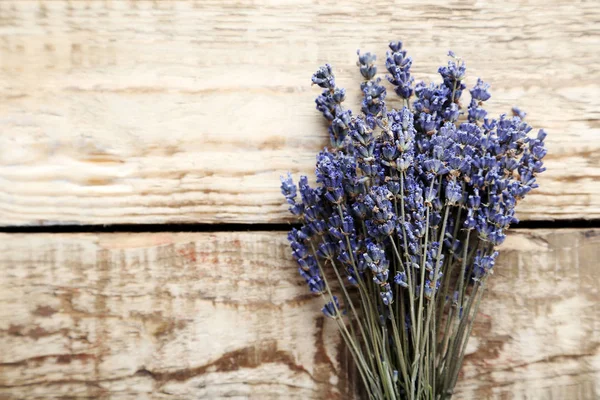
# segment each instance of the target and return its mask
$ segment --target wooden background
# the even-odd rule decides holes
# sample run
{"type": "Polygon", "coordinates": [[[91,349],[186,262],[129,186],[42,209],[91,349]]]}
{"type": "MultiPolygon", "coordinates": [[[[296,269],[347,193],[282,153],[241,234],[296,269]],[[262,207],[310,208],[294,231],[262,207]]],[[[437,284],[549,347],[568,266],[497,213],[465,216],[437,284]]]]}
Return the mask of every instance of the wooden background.
{"type": "Polygon", "coordinates": [[[0,231],[0,347],[0,399],[244,399],[345,399],[351,391],[344,353],[333,326],[319,313],[319,301],[308,294],[293,265],[284,236],[289,219],[278,190],[278,176],[286,171],[312,175],[315,154],[326,142],[325,126],[314,107],[315,88],[310,88],[310,76],[320,63],[333,63],[338,82],[348,90],[348,104],[359,104],[355,49],[377,51],[381,60],[388,40],[402,39],[413,57],[415,78],[430,80],[450,48],[467,60],[469,85],[479,76],[492,84],[491,110],[499,115],[517,104],[527,111],[530,124],[549,131],[547,166],[540,188],[521,205],[519,215],[531,229],[514,228],[505,245],[466,358],[457,399],[595,399],[600,397],[600,68],[600,6],[597,1],[404,1],[226,0],[168,1],[0,0],[0,231]]]}

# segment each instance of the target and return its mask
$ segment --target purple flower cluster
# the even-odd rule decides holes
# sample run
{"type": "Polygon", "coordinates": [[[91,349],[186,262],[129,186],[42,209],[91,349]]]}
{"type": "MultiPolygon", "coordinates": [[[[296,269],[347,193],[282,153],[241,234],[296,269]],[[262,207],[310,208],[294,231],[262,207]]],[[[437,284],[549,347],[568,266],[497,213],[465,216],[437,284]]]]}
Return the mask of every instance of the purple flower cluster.
{"type": "MultiPolygon", "coordinates": [[[[536,177],[545,170],[543,166],[545,133],[541,129],[535,138],[529,135],[532,128],[523,120],[524,112],[513,108],[513,116],[489,117],[484,105],[490,98],[489,85],[479,79],[471,90],[467,109],[462,109],[460,100],[465,90],[466,65],[451,52],[448,65],[439,68],[441,83],[415,83],[410,71],[412,60],[399,42],[391,42],[385,62],[389,81],[405,105],[400,109],[386,109],[386,90],[377,77],[376,58],[372,53],[358,53],[358,65],[363,79],[361,113],[357,115],[342,107],[346,90],[337,87],[331,66],[323,66],[312,76],[312,82],[324,89],[315,101],[318,109],[328,121],[331,146],[318,154],[316,164],[316,187],[310,187],[303,175],[297,188],[289,175],[282,179],[281,190],[302,227],[292,229],[288,237],[301,275],[313,293],[328,294],[328,286],[322,271],[331,267],[342,277],[342,285],[357,289],[364,296],[373,295],[372,302],[378,313],[385,316],[389,307],[400,299],[405,303],[435,301],[439,292],[450,294],[481,282],[491,273],[497,254],[492,249],[504,241],[507,228],[516,221],[515,206],[537,185],[536,177]]],[[[330,298],[323,310],[327,316],[338,317],[340,308],[337,298],[330,298]]],[[[425,318],[424,314],[411,315],[407,312],[400,320],[415,328],[409,318],[425,318]]],[[[446,295],[438,303],[438,312],[444,312],[446,295]]]]}
{"type": "MultiPolygon", "coordinates": [[[[392,252],[390,241],[395,241],[408,258],[394,269],[399,277],[406,276],[405,269],[433,265],[433,248],[452,246],[453,252],[460,252],[461,240],[451,243],[438,242],[458,224],[463,231],[474,230],[482,241],[495,245],[503,243],[508,225],[516,222],[515,205],[532,189],[537,187],[536,176],[544,170],[542,160],[545,154],[543,130],[534,139],[527,135],[532,128],[518,116],[488,119],[483,103],[490,98],[489,85],[479,79],[472,89],[467,120],[460,123],[458,102],[464,89],[465,64],[451,53],[453,60],[438,70],[444,81],[440,84],[418,83],[414,89],[416,99],[413,110],[406,107],[385,113],[385,88],[372,78],[376,75],[375,56],[370,53],[359,54],[360,73],[367,80],[361,84],[364,95],[361,115],[355,116],[341,107],[345,91],[336,86],[331,66],[321,67],[313,76],[313,82],[325,89],[317,99],[317,108],[330,122],[331,150],[326,149],[318,155],[316,173],[319,188],[311,189],[303,176],[299,186],[301,201],[296,200],[297,189],[289,175],[282,182],[282,191],[290,206],[290,211],[301,219],[303,227],[290,233],[290,241],[303,276],[313,291],[322,291],[321,278],[316,267],[315,257],[341,262],[349,273],[349,280],[354,282],[357,271],[362,275],[370,271],[384,298],[388,297],[388,267],[361,267],[361,262],[377,249],[379,260],[392,252]],[[446,232],[439,233],[443,210],[450,208],[446,232]],[[316,255],[310,255],[308,242],[312,242],[319,250],[316,255]],[[433,233],[426,244],[423,239],[427,228],[433,233]],[[380,127],[378,136],[374,130],[380,127]]],[[[401,42],[392,42],[386,61],[390,81],[401,98],[409,98],[413,92],[413,79],[410,75],[411,58],[407,56],[401,42]]],[[[398,278],[401,286],[406,283],[405,278],[398,278]]]]}

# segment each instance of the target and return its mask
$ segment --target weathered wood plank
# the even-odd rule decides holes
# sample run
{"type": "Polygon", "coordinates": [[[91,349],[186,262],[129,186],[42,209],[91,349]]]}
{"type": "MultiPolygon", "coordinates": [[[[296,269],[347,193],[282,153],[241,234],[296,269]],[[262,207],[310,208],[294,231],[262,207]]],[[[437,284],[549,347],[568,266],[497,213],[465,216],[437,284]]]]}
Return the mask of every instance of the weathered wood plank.
{"type": "Polygon", "coordinates": [[[462,2],[423,1],[376,2],[366,10],[364,2],[266,1],[127,1],[5,0],[0,3],[0,181],[0,225],[190,222],[280,222],[289,217],[278,193],[278,176],[286,171],[312,174],[315,153],[325,142],[325,128],[312,103],[317,90],[309,86],[310,73],[325,60],[334,64],[339,82],[349,90],[349,104],[359,104],[359,75],[354,65],[356,47],[377,51],[382,58],[388,39],[404,39],[414,60],[416,79],[431,79],[450,48],[468,60],[470,85],[479,75],[493,84],[492,112],[501,113],[518,103],[528,112],[531,124],[549,130],[548,171],[541,180],[542,187],[520,207],[522,219],[600,218],[600,113],[599,8],[597,2],[544,1],[462,2]]]}
{"type": "MultiPolygon", "coordinates": [[[[0,235],[0,370],[0,399],[92,398],[131,399],[145,398],[216,399],[227,397],[266,399],[273,398],[314,399],[347,398],[346,380],[334,324],[319,313],[319,299],[309,295],[294,268],[283,233],[164,233],[156,234],[68,234],[0,235]]],[[[477,326],[459,387],[459,399],[596,399],[600,392],[600,327],[599,288],[600,229],[590,230],[559,230],[513,231],[507,240],[477,326]]]]}
{"type": "Polygon", "coordinates": [[[70,396],[77,398],[110,396],[114,398],[225,398],[340,398],[346,384],[338,376],[340,369],[336,347],[335,325],[325,324],[318,310],[319,302],[305,291],[287,256],[284,235],[267,233],[165,234],[127,235],[3,235],[0,240],[0,269],[3,276],[0,293],[0,396],[31,399],[70,396]]]}
{"type": "Polygon", "coordinates": [[[600,397],[600,229],[590,230],[533,230],[512,232],[502,248],[499,262],[475,329],[469,356],[466,357],[462,383],[458,387],[465,397],[504,399],[596,399],[600,397]]]}

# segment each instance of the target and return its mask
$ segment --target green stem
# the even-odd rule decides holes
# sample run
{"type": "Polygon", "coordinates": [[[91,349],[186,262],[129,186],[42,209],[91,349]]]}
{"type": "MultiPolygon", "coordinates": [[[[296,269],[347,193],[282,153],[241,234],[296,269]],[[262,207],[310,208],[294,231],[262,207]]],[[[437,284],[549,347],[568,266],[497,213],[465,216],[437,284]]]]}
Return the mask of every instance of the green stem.
{"type": "MultiPolygon", "coordinates": [[[[462,307],[464,296],[463,290],[464,288],[465,273],[467,261],[468,257],[467,256],[469,241],[471,230],[468,230],[465,241],[463,245],[463,254],[461,262],[461,268],[459,276],[458,285],[458,301],[456,314],[456,318],[453,324],[453,336],[447,349],[444,358],[445,369],[448,367],[447,358],[451,355],[454,350],[455,345],[457,337],[456,336],[461,319],[464,314],[462,312],[462,307]]],[[[442,372],[439,373],[442,375],[442,372]]]]}
{"type": "MultiPolygon", "coordinates": [[[[400,321],[400,315],[399,302],[400,292],[399,288],[396,288],[395,295],[395,309],[396,319],[400,321]]],[[[393,277],[399,272],[404,269],[401,258],[394,258],[394,265],[396,266],[393,277]]],[[[396,230],[390,237],[390,239],[394,245],[397,254],[398,256],[396,241],[398,234],[397,227],[396,230]]],[[[394,195],[394,201],[395,215],[397,216],[398,214],[397,199],[394,195]]]]}
{"type": "MultiPolygon", "coordinates": [[[[404,355],[402,348],[402,342],[400,339],[395,318],[391,318],[392,322],[392,328],[396,345],[396,351],[398,360],[404,380],[405,384],[405,389],[408,389],[410,380],[409,381],[404,355]]],[[[391,305],[388,305],[390,312],[392,312],[391,305]]]]}
{"type": "MultiPolygon", "coordinates": [[[[415,352],[416,350],[415,360],[419,359],[420,360],[423,358],[422,353],[419,351],[420,347],[420,341],[422,334],[422,327],[423,301],[424,297],[425,275],[425,266],[427,254],[428,241],[429,225],[429,207],[427,207],[426,212],[426,226],[424,243],[423,250],[423,258],[421,267],[421,275],[420,286],[419,301],[416,324],[417,324],[415,343],[415,352]]],[[[418,374],[419,370],[418,366],[413,373],[418,374]]],[[[412,378],[413,382],[417,379],[415,374],[412,378]]],[[[420,366],[421,361],[419,361],[420,366]]]]}
{"type": "MultiPolygon", "coordinates": [[[[333,260],[330,260],[333,268],[337,277],[339,284],[343,291],[345,297],[344,298],[345,303],[349,305],[351,309],[354,318],[359,327],[363,333],[362,328],[362,323],[357,312],[356,311],[352,301],[346,290],[345,286],[337,270],[337,268],[333,260]]],[[[313,243],[311,241],[310,245],[313,252],[313,256],[319,265],[318,259],[317,252],[313,243]]],[[[358,342],[356,339],[356,335],[352,323],[351,324],[352,319],[350,317],[350,327],[353,338],[358,342]]],[[[325,281],[325,277],[323,274],[323,278],[325,281]]]]}
{"type": "MultiPolygon", "coordinates": [[[[451,373],[445,373],[444,375],[446,379],[453,376],[454,372],[453,372],[456,368],[460,369],[460,365],[457,365],[457,358],[459,357],[464,337],[464,332],[469,324],[469,317],[471,310],[473,304],[476,300],[479,287],[484,283],[483,279],[481,282],[476,282],[470,297],[464,314],[460,321],[458,329],[453,339],[450,356],[451,356],[450,361],[445,368],[450,368],[451,373]]],[[[471,320],[471,324],[468,330],[472,329],[472,324],[474,317],[471,320]]],[[[445,388],[451,390],[452,386],[445,388]]]]}
{"type": "Polygon", "coordinates": [[[453,233],[453,237],[450,256],[444,260],[444,266],[448,267],[441,269],[445,275],[442,285],[443,290],[442,295],[438,297],[437,305],[437,309],[440,310],[437,323],[438,328],[441,327],[441,319],[444,313],[445,305],[445,300],[448,294],[448,289],[450,285],[450,278],[452,274],[454,265],[453,261],[456,256],[453,251],[455,245],[458,238],[457,235],[461,224],[459,222],[462,211],[462,207],[457,207],[457,214],[455,220],[455,224],[453,233]]]}
{"type": "MultiPolygon", "coordinates": [[[[461,313],[457,303],[457,309],[455,313],[456,314],[445,334],[450,338],[449,343],[445,350],[443,357],[440,355],[442,361],[440,366],[437,370],[442,371],[446,368],[448,360],[452,353],[454,345],[454,340],[456,336],[456,332],[459,328],[460,324],[459,323],[461,316],[465,313],[461,313]]],[[[463,260],[471,260],[473,256],[477,250],[479,246],[474,246],[466,257],[463,255],[462,259],[460,263],[463,269],[467,269],[466,268],[463,263],[463,260]]],[[[460,307],[463,308],[462,303],[465,293],[459,292],[458,299],[461,303],[460,307]]],[[[441,371],[439,376],[445,375],[441,371]]],[[[464,276],[462,280],[464,283],[464,276]]]]}
{"type": "MultiPolygon", "coordinates": [[[[331,263],[339,283],[346,298],[347,298],[354,316],[357,321],[361,334],[364,339],[364,343],[368,354],[372,354],[370,345],[369,341],[365,333],[362,322],[359,318],[354,306],[348,293],[346,289],[343,281],[338,271],[338,268],[332,258],[331,263]]],[[[373,366],[371,357],[367,357],[369,361],[372,370],[374,366],[373,366]]]]}
{"type": "MultiPolygon", "coordinates": [[[[439,245],[435,260],[433,284],[432,289],[432,293],[428,308],[424,331],[423,332],[425,336],[424,341],[423,341],[419,350],[420,354],[425,354],[424,350],[426,346],[432,350],[433,356],[428,352],[428,356],[423,358],[425,367],[429,365],[431,358],[435,358],[435,351],[436,339],[430,345],[429,340],[430,335],[429,328],[432,317],[435,304],[436,287],[439,270],[439,260],[441,255],[441,251],[443,246],[442,242],[447,222],[448,216],[449,206],[446,206],[445,209],[442,227],[439,240],[440,245],[439,245]]],[[[431,380],[427,382],[431,385],[431,380]]]]}
{"type": "Polygon", "coordinates": [[[416,333],[414,297],[414,292],[415,286],[413,285],[412,272],[412,266],[410,261],[410,257],[408,253],[408,243],[407,239],[406,230],[404,224],[406,220],[405,212],[404,193],[404,172],[402,172],[400,176],[401,188],[401,208],[402,224],[401,224],[403,236],[406,262],[406,269],[409,293],[409,299],[411,322],[411,331],[412,333],[411,338],[414,347],[416,338],[417,334],[416,333]]]}
{"type": "MultiPolygon", "coordinates": [[[[347,347],[350,351],[354,360],[358,363],[358,355],[354,351],[350,344],[351,339],[346,336],[342,327],[344,322],[341,322],[339,318],[336,318],[337,325],[343,339],[347,347]]],[[[372,390],[371,386],[373,385],[373,381],[370,381],[366,378],[364,370],[358,364],[357,367],[363,381],[364,386],[369,398],[373,398],[372,390]]]]}
{"type": "Polygon", "coordinates": [[[456,89],[457,83],[457,82],[455,79],[452,92],[451,97],[451,103],[454,103],[454,97],[456,89]]]}
{"type": "MultiPolygon", "coordinates": [[[[420,346],[419,346],[422,335],[423,321],[422,322],[423,316],[424,288],[425,284],[425,269],[426,265],[427,255],[429,228],[429,214],[431,206],[430,204],[426,206],[426,225],[422,260],[420,268],[421,268],[420,293],[419,294],[419,303],[417,315],[417,335],[416,340],[415,351],[417,352],[415,358],[422,358],[421,352],[419,352],[420,346]]],[[[435,179],[432,180],[429,190],[432,191],[435,179]]],[[[413,376],[413,381],[415,378],[413,376]]],[[[418,373],[418,367],[417,370],[418,373]]]]}
{"type": "MultiPolygon", "coordinates": [[[[341,313],[337,306],[329,284],[321,264],[318,259],[315,252],[315,259],[317,263],[320,272],[323,278],[324,284],[325,282],[326,289],[331,299],[331,302],[333,305],[337,315],[341,315],[341,313]]],[[[358,356],[364,368],[365,365],[364,358],[361,351],[357,348],[355,342],[352,340],[350,340],[350,344],[358,356]]],[[[343,330],[350,339],[351,336],[344,324],[342,324],[343,330]]],[[[313,249],[314,252],[314,246],[313,249]]],[[[311,245],[312,247],[312,242],[311,245]]]]}
{"type": "Polygon", "coordinates": [[[451,381],[450,388],[454,387],[458,378],[458,375],[463,362],[466,349],[473,327],[474,321],[478,313],[479,308],[482,297],[483,297],[487,276],[483,279],[479,290],[480,292],[475,304],[475,307],[467,333],[464,339],[464,343],[461,349],[459,359],[457,364],[455,368],[455,372],[451,381]]]}
{"type": "Polygon", "coordinates": [[[441,342],[439,362],[440,365],[437,367],[439,376],[441,376],[441,372],[440,372],[443,368],[444,363],[443,362],[445,358],[441,355],[447,353],[447,347],[449,343],[450,334],[449,330],[451,326],[453,315],[455,308],[451,307],[446,321],[444,333],[444,340],[441,342]]]}
{"type": "MultiPolygon", "coordinates": [[[[373,339],[375,332],[374,328],[376,325],[373,320],[373,319],[376,314],[376,309],[374,309],[371,303],[369,295],[365,285],[363,284],[361,276],[356,264],[348,236],[346,236],[346,241],[347,247],[353,268],[355,272],[359,286],[359,293],[363,304],[367,304],[368,309],[365,313],[367,317],[370,328],[371,340],[373,339]]],[[[343,211],[340,204],[338,204],[338,211],[341,219],[343,222],[343,211]]]]}
{"type": "Polygon", "coordinates": [[[401,294],[400,297],[400,303],[402,318],[398,320],[401,328],[400,333],[401,331],[402,342],[403,348],[406,349],[405,358],[407,366],[409,362],[408,356],[409,356],[408,350],[409,348],[408,339],[408,335],[405,328],[405,320],[406,316],[405,303],[405,296],[401,294]]]}
{"type": "Polygon", "coordinates": [[[459,288],[458,292],[459,300],[458,298],[457,318],[460,319],[461,309],[463,298],[464,293],[463,293],[465,273],[467,258],[468,247],[471,230],[468,230],[465,241],[463,247],[463,256],[459,278],[459,288]]]}

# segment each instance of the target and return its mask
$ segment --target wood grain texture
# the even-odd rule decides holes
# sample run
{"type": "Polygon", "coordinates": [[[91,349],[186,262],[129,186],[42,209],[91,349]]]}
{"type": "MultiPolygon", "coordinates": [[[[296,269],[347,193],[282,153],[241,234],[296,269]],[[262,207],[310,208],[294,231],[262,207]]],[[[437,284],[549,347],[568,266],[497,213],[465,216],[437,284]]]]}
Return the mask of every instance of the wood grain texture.
{"type": "Polygon", "coordinates": [[[590,230],[545,230],[513,231],[500,250],[499,264],[483,303],[466,358],[458,391],[467,398],[480,399],[563,399],[567,400],[596,399],[600,397],[600,264],[600,229],[590,230]]]}
{"type": "Polygon", "coordinates": [[[345,384],[337,375],[343,375],[337,356],[336,325],[324,324],[325,317],[319,313],[319,301],[306,292],[287,255],[285,235],[271,233],[165,234],[4,235],[0,238],[0,269],[3,276],[0,293],[0,397],[33,399],[58,397],[127,399],[150,398],[206,399],[233,398],[274,399],[340,398],[345,384]]]}
{"type": "Polygon", "coordinates": [[[469,68],[467,83],[473,84],[479,75],[491,83],[494,90],[490,104],[494,114],[506,112],[517,103],[528,112],[532,126],[549,130],[548,172],[541,178],[541,188],[523,203],[519,213],[522,219],[600,218],[600,30],[600,8],[595,1],[548,0],[488,2],[460,1],[375,1],[366,10],[364,1],[347,2],[300,0],[212,1],[127,1],[5,0],[0,3],[0,225],[153,223],[180,222],[286,222],[287,212],[278,191],[278,176],[287,170],[312,175],[315,154],[326,141],[325,127],[312,102],[318,91],[308,84],[314,68],[327,61],[333,64],[340,84],[348,89],[348,104],[359,104],[359,74],[354,66],[356,48],[375,51],[382,57],[388,39],[403,39],[413,57],[416,79],[434,79],[437,66],[443,64],[448,48],[466,58],[469,68]]]}
{"type": "MultiPolygon", "coordinates": [[[[321,315],[319,299],[310,296],[295,269],[283,233],[246,233],[75,234],[0,235],[0,371],[0,399],[100,398],[105,399],[202,399],[241,398],[337,399],[348,398],[348,381],[334,324],[321,315]]],[[[600,327],[599,288],[600,230],[513,230],[505,245],[474,333],[458,389],[457,399],[596,399],[600,394],[600,327]]]]}

